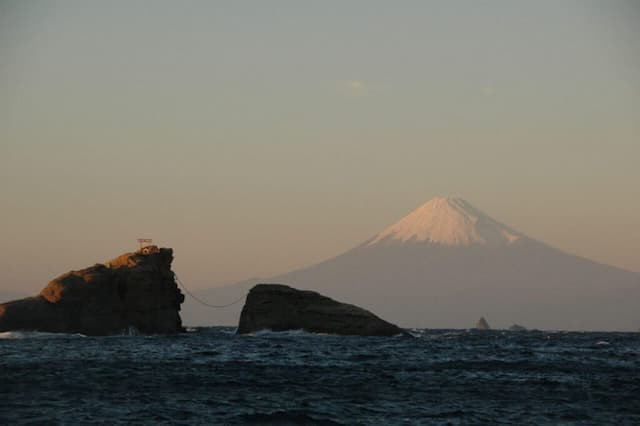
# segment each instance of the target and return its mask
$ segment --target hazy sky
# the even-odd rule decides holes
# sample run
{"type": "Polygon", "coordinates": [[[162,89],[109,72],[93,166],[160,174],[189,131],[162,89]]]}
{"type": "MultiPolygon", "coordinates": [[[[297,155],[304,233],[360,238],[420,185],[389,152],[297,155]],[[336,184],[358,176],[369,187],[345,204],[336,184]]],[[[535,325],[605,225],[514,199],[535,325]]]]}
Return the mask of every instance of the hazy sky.
{"type": "Polygon", "coordinates": [[[221,2],[203,1],[0,1],[0,288],[36,292],[59,273],[101,262],[134,248],[139,236],[176,249],[174,269],[190,287],[198,288],[226,284],[245,278],[280,273],[331,257],[365,240],[435,195],[459,196],[517,230],[569,252],[640,272],[640,2],[607,1],[415,1],[221,2]]]}

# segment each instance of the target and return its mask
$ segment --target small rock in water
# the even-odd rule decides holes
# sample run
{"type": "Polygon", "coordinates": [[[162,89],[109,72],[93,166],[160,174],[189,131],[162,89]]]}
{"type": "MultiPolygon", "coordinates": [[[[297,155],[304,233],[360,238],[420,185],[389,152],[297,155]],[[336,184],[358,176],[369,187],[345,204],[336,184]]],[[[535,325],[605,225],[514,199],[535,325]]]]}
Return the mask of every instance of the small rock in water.
{"type": "Polygon", "coordinates": [[[488,323],[484,317],[481,317],[476,324],[475,328],[479,330],[490,330],[491,328],[488,323]]]}
{"type": "Polygon", "coordinates": [[[509,331],[527,331],[526,327],[523,326],[518,324],[513,324],[513,325],[509,327],[509,331]]]}

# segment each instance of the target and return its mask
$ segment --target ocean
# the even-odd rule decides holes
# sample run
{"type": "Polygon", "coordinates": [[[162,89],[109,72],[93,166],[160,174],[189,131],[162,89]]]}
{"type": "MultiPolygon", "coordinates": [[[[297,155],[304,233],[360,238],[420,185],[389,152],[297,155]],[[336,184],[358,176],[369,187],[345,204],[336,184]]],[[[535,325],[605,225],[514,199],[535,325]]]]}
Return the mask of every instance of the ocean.
{"type": "Polygon", "coordinates": [[[277,333],[262,332],[246,336],[235,335],[233,327],[191,328],[188,333],[172,336],[134,336],[91,337],[22,332],[0,333],[0,424],[76,424],[275,425],[516,424],[607,424],[640,425],[640,333],[445,330],[409,329],[413,337],[345,337],[294,332],[277,333]]]}

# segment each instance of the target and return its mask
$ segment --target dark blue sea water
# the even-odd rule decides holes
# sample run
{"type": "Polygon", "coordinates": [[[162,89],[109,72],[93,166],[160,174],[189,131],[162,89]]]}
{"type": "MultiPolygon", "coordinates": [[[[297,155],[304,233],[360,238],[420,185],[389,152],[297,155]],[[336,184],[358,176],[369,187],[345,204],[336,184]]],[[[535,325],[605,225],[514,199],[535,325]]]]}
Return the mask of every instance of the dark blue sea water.
{"type": "Polygon", "coordinates": [[[251,336],[236,336],[233,328],[200,328],[180,336],[124,336],[93,338],[80,336],[15,333],[0,333],[0,424],[347,424],[629,424],[640,424],[640,333],[521,332],[442,330],[413,330],[414,338],[401,337],[387,338],[343,337],[302,333],[261,333],[251,336]]]}

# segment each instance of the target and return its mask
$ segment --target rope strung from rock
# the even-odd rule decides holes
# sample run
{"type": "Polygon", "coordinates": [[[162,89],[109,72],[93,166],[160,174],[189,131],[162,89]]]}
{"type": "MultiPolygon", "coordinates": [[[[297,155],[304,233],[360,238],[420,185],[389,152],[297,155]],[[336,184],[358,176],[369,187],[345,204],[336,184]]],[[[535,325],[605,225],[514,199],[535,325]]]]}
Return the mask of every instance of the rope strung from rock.
{"type": "Polygon", "coordinates": [[[222,305],[213,305],[206,302],[196,296],[184,286],[184,285],[178,277],[174,271],[174,276],[176,281],[185,292],[187,294],[192,298],[201,304],[208,307],[213,308],[225,308],[234,305],[244,299],[245,295],[234,301],[228,304],[222,305]]]}

